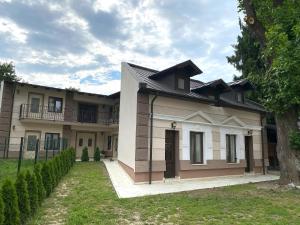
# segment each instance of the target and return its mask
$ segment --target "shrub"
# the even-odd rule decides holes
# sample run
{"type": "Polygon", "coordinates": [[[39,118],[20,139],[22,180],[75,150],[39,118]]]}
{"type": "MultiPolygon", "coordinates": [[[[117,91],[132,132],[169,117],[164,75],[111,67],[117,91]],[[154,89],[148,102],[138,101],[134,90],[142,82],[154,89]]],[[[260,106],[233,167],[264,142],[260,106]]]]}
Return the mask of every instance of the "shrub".
{"type": "Polygon", "coordinates": [[[3,225],[4,223],[4,204],[2,198],[2,194],[0,191],[0,225],[3,225]]]}
{"type": "Polygon", "coordinates": [[[29,197],[27,184],[24,173],[22,172],[20,172],[17,177],[15,185],[18,199],[18,203],[20,214],[20,219],[22,224],[26,224],[25,223],[27,219],[30,214],[30,201],[29,197]]]}
{"type": "Polygon", "coordinates": [[[46,195],[46,194],[44,186],[43,181],[41,174],[41,166],[39,163],[35,165],[34,169],[34,173],[36,177],[37,182],[38,196],[38,203],[41,204],[46,195]]]}
{"type": "Polygon", "coordinates": [[[100,157],[101,159],[100,155],[100,151],[99,147],[96,147],[94,154],[94,161],[100,161],[100,157]]]}
{"type": "Polygon", "coordinates": [[[4,209],[4,224],[7,225],[19,225],[20,223],[20,214],[19,210],[18,205],[17,195],[15,187],[11,181],[11,180],[6,179],[8,180],[4,181],[2,188],[2,194],[4,209]]]}
{"type": "Polygon", "coordinates": [[[290,131],[289,135],[289,139],[290,145],[292,149],[300,151],[300,132],[298,131],[293,131],[295,130],[291,131],[290,131]]]}
{"type": "Polygon", "coordinates": [[[38,207],[38,185],[36,177],[36,175],[28,170],[27,169],[26,176],[27,188],[29,196],[30,203],[30,207],[31,215],[33,215],[36,211],[38,207]]]}
{"type": "Polygon", "coordinates": [[[88,162],[89,161],[88,148],[86,147],[84,147],[82,151],[81,161],[84,162],[88,162]]]}
{"type": "Polygon", "coordinates": [[[52,180],[51,173],[50,169],[49,162],[45,162],[42,167],[41,174],[44,188],[45,188],[47,198],[49,196],[52,190],[52,180]]]}

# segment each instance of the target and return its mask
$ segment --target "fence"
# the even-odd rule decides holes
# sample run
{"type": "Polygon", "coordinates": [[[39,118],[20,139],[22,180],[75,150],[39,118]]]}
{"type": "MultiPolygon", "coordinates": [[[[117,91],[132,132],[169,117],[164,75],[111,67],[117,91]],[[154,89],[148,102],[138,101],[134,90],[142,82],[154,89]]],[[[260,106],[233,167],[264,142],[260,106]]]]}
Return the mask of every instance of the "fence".
{"type": "Polygon", "coordinates": [[[18,159],[18,172],[23,160],[30,160],[36,163],[40,160],[47,160],[50,158],[52,158],[62,150],[67,148],[68,144],[67,139],[63,138],[51,139],[49,138],[45,140],[41,140],[33,138],[29,138],[19,137],[15,138],[1,137],[0,135],[0,158],[5,159],[18,159]]]}

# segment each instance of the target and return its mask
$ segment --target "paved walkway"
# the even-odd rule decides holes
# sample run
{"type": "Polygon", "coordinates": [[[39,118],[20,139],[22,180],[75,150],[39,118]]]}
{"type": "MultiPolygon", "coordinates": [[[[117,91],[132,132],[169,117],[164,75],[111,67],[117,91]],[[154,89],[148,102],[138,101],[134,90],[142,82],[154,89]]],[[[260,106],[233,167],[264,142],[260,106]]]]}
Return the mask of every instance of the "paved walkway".
{"type": "Polygon", "coordinates": [[[165,182],[157,182],[150,185],[145,183],[141,184],[135,184],[127,174],[118,163],[117,161],[103,160],[106,167],[113,185],[117,194],[119,198],[128,198],[145,196],[150,195],[154,195],[167,193],[171,193],[211,188],[242,184],[276,180],[279,179],[279,176],[273,175],[256,175],[236,176],[232,176],[212,178],[206,178],[187,180],[169,180],[165,182]]]}

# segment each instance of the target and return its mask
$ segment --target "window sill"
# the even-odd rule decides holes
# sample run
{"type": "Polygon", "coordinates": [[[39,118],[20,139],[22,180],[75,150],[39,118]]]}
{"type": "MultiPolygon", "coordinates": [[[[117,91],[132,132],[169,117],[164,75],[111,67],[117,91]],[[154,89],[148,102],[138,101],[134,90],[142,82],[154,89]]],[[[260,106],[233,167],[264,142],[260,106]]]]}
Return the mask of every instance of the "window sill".
{"type": "Polygon", "coordinates": [[[228,164],[239,164],[241,162],[231,162],[233,163],[225,162],[228,164]]]}
{"type": "Polygon", "coordinates": [[[208,164],[202,163],[192,163],[192,166],[204,166],[208,164]]]}

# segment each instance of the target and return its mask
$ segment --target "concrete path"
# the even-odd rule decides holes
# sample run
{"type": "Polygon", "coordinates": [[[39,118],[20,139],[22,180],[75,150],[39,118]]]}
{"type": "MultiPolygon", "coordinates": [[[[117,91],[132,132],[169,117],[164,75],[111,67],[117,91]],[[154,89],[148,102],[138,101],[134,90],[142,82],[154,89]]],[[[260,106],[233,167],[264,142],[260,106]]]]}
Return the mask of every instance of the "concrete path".
{"type": "Polygon", "coordinates": [[[187,180],[167,180],[164,182],[157,182],[150,185],[145,183],[141,184],[135,184],[132,180],[122,168],[116,161],[103,160],[106,167],[113,185],[117,194],[119,198],[128,198],[169,193],[173,193],[193,190],[204,189],[234,185],[252,183],[267,181],[278,180],[280,176],[272,175],[255,175],[235,176],[231,176],[212,178],[206,178],[187,180]]]}

